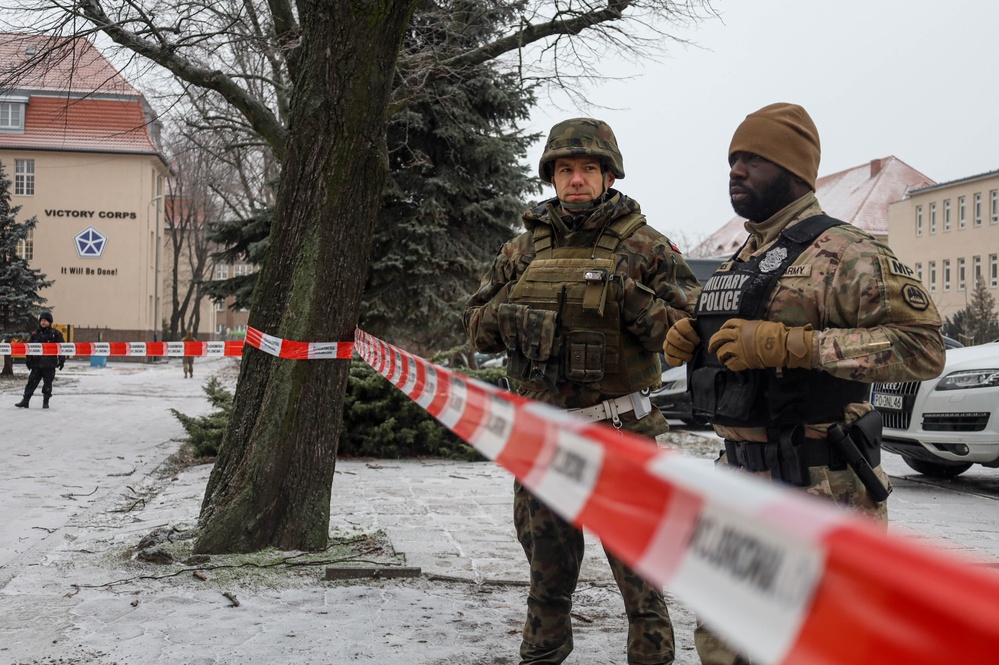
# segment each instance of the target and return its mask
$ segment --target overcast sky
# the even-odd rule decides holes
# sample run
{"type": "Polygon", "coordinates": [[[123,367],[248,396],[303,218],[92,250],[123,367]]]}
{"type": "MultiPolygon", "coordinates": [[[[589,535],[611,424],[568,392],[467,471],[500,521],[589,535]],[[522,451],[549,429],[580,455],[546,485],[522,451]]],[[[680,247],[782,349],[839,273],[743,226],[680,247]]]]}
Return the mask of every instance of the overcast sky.
{"type": "MultiPolygon", "coordinates": [[[[611,123],[623,152],[627,176],[617,187],[639,201],[651,224],[681,244],[681,249],[713,232],[733,216],[727,197],[727,149],[734,130],[747,113],[779,100],[803,105],[817,124],[822,145],[820,177],[892,154],[939,183],[999,168],[997,125],[999,117],[999,4],[980,0],[841,0],[837,2],[811,2],[799,0],[715,0],[720,17],[677,33],[700,47],[675,47],[663,62],[638,65],[616,58],[605,61],[601,73],[608,76],[636,76],[632,80],[607,82],[589,89],[588,97],[603,108],[578,109],[565,99],[560,110],[545,102],[533,115],[531,129],[546,134],[555,121],[579,115],[593,115],[611,123]]],[[[535,165],[544,144],[534,146],[529,156],[535,165]]]]}

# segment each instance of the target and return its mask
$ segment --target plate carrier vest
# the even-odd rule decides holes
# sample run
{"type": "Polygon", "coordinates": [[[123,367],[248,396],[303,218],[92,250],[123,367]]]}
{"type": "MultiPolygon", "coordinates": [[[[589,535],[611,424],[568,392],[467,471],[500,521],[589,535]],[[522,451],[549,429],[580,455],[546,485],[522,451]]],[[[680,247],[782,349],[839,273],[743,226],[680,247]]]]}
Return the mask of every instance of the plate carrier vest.
{"type": "Polygon", "coordinates": [[[771,294],[780,276],[817,237],[830,228],[845,223],[825,215],[817,215],[784,230],[768,251],[745,262],[735,262],[738,252],[706,282],[698,299],[694,325],[702,341],[688,367],[688,388],[691,394],[694,415],[705,417],[714,424],[739,427],[749,427],[828,423],[843,420],[845,405],[867,400],[868,384],[841,379],[822,371],[784,368],[779,372],[773,368],[735,372],[727,369],[717,356],[707,351],[707,342],[729,319],[764,320],[771,294]]]}
{"type": "Polygon", "coordinates": [[[510,293],[509,302],[499,307],[499,323],[508,355],[507,374],[528,391],[549,391],[558,395],[560,383],[576,382],[609,396],[619,396],[657,385],[662,375],[658,355],[647,351],[623,326],[621,311],[622,275],[615,273],[617,258],[614,253],[619,244],[645,223],[644,214],[632,213],[608,223],[592,247],[554,247],[551,226],[539,223],[533,234],[535,256],[510,293]]]}

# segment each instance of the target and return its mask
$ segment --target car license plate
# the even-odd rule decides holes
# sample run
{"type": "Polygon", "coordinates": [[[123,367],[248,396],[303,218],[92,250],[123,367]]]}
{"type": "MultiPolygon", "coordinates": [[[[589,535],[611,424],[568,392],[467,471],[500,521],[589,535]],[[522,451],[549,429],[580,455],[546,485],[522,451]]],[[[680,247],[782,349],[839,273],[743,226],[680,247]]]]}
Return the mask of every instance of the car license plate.
{"type": "Polygon", "coordinates": [[[900,411],[903,409],[903,396],[899,395],[873,394],[873,405],[878,408],[900,411]]]}

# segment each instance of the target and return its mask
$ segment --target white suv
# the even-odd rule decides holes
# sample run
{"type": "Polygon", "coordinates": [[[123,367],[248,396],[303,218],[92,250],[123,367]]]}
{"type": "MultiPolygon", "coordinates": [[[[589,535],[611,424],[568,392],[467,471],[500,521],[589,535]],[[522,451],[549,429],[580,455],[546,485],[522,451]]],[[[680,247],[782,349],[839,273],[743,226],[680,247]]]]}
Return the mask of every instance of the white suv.
{"type": "Polygon", "coordinates": [[[990,467],[999,467],[999,342],[976,346],[948,349],[945,367],[939,377],[921,382],[876,383],[872,386],[871,401],[884,418],[883,449],[899,454],[910,467],[923,474],[938,477],[955,477],[977,463],[990,467]]]}

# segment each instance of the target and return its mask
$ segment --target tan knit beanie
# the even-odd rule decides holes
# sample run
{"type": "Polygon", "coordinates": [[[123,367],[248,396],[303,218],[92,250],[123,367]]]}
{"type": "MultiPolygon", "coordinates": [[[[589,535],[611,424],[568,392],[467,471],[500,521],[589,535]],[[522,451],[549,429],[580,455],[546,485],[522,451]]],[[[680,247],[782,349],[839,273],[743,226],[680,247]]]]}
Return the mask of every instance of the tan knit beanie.
{"type": "Polygon", "coordinates": [[[729,156],[738,151],[754,153],[786,169],[806,182],[814,192],[820,158],[820,143],[817,129],[807,112],[800,105],[785,103],[776,103],[764,107],[748,115],[736,130],[729,148],[729,156]]]}

